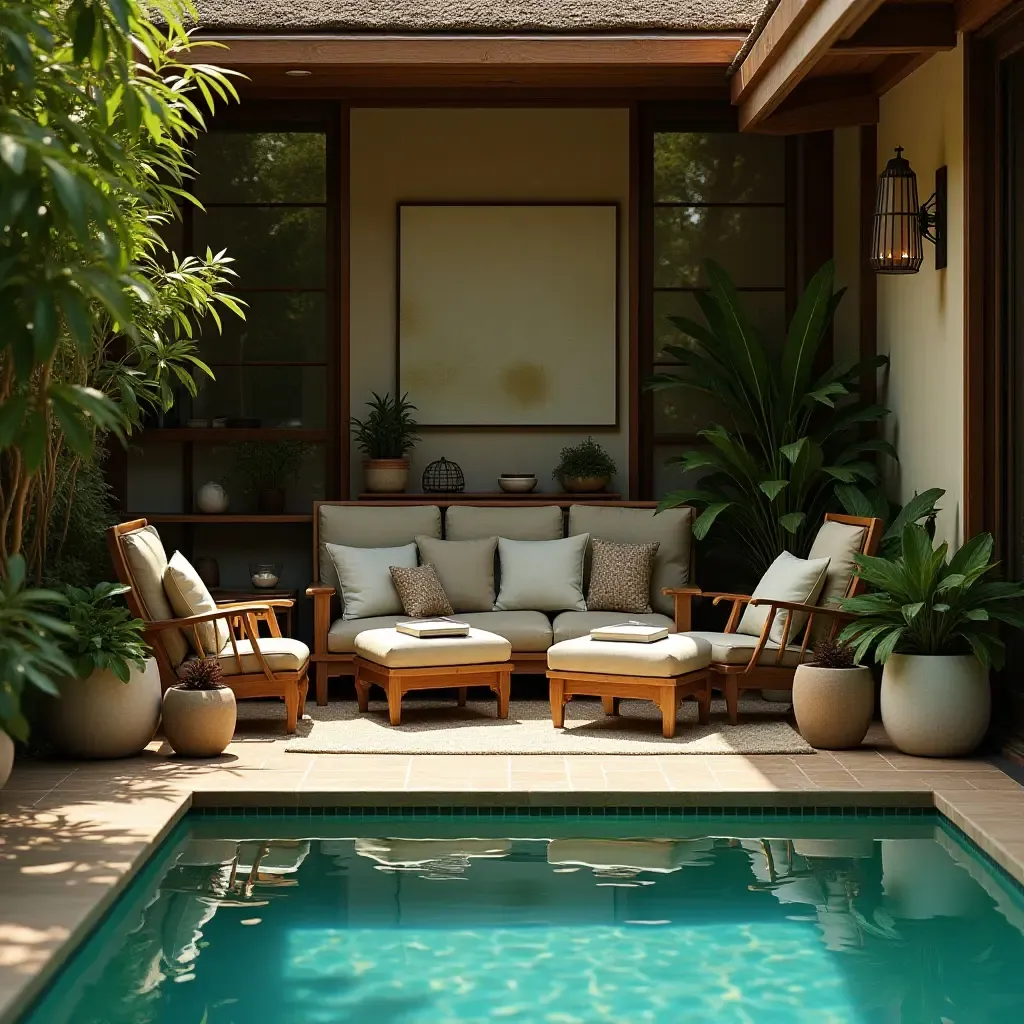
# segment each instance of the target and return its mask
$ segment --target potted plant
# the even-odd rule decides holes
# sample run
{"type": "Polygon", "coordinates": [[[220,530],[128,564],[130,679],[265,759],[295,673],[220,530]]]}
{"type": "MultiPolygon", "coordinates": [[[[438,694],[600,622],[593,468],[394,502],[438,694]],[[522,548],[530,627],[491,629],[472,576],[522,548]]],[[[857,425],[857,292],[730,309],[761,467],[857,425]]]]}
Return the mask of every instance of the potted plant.
{"type": "Polygon", "coordinates": [[[234,692],[222,682],[222,665],[215,659],[197,659],[185,663],[180,672],[180,682],[168,688],[163,698],[163,732],[168,742],[175,752],[186,757],[212,757],[223,753],[233,737],[236,721],[236,704],[234,692]]]}
{"type": "Polygon", "coordinates": [[[575,445],[566,446],[561,452],[559,462],[553,473],[553,478],[559,481],[565,491],[595,493],[603,490],[617,473],[617,468],[615,462],[602,446],[591,437],[575,445]]]}
{"type": "Polygon", "coordinates": [[[13,766],[15,741],[28,740],[29,726],[23,710],[23,697],[27,686],[55,697],[58,692],[53,680],[72,672],[72,667],[60,646],[60,639],[70,634],[70,627],[58,617],[64,598],[54,591],[26,588],[26,564],[22,555],[14,555],[7,561],[4,574],[0,581],[0,789],[6,782],[13,766]]]}
{"type": "Polygon", "coordinates": [[[814,747],[824,749],[846,749],[859,746],[867,733],[874,713],[874,680],[869,668],[856,664],[853,648],[844,642],[824,636],[815,647],[812,660],[797,667],[794,678],[792,698],[798,728],[805,739],[814,747]]]}
{"type": "Polygon", "coordinates": [[[406,454],[413,449],[419,438],[415,432],[417,424],[411,413],[417,408],[408,401],[408,394],[396,399],[389,394],[381,396],[373,391],[372,398],[367,404],[369,411],[365,419],[352,418],[355,444],[366,457],[363,462],[365,485],[368,491],[378,493],[399,493],[405,490],[411,466],[406,454]]]}
{"type": "Polygon", "coordinates": [[[989,668],[1001,668],[1006,650],[997,633],[1001,623],[1018,628],[1024,625],[1024,585],[991,580],[993,540],[987,533],[971,539],[949,559],[945,542],[935,550],[927,529],[911,523],[903,528],[900,553],[893,558],[856,556],[856,573],[870,586],[871,592],[842,601],[842,609],[860,616],[843,630],[840,639],[853,644],[858,662],[872,649],[877,662],[884,665],[881,690],[881,717],[892,743],[908,754],[943,757],[968,754],[980,743],[988,727],[990,712],[989,668]]]}
{"type": "Polygon", "coordinates": [[[144,622],[133,617],[119,598],[131,588],[121,584],[103,583],[91,588],[68,587],[65,591],[70,632],[62,639],[62,648],[72,667],[72,673],[58,681],[59,700],[49,700],[44,711],[47,733],[54,744],[66,755],[85,758],[113,758],[137,755],[151,740],[161,717],[161,690],[158,666],[143,638],[144,622]]]}
{"type": "Polygon", "coordinates": [[[286,439],[272,441],[253,441],[240,443],[233,448],[233,474],[242,484],[247,493],[255,494],[259,513],[267,515],[279,515],[284,513],[286,504],[286,485],[298,472],[310,446],[302,441],[286,439]]]}

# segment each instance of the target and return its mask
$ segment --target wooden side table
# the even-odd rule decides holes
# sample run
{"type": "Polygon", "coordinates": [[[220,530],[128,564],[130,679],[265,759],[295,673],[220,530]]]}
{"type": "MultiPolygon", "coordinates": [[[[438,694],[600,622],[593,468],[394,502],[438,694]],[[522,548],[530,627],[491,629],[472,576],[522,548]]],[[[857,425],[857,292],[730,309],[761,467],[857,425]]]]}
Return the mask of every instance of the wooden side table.
{"type": "MultiPolygon", "coordinates": [[[[299,596],[299,590],[275,588],[266,589],[252,588],[246,589],[210,588],[211,595],[218,604],[247,601],[258,601],[283,598],[297,601],[299,596]]],[[[294,617],[294,606],[274,609],[279,619],[283,636],[293,637],[294,617]]]]}

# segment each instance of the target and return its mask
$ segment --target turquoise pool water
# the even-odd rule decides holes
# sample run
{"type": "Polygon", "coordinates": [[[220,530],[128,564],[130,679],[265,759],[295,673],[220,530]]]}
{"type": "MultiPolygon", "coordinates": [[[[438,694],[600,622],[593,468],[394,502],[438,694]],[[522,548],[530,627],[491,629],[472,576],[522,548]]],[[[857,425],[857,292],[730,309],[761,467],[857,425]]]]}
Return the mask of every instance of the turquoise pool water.
{"type": "Polygon", "coordinates": [[[1016,888],[932,817],[836,819],[469,817],[199,817],[180,827],[26,1019],[27,1024],[436,1024],[478,1022],[713,1022],[719,1024],[1002,1024],[1024,1020],[1024,902],[1016,888]]]}

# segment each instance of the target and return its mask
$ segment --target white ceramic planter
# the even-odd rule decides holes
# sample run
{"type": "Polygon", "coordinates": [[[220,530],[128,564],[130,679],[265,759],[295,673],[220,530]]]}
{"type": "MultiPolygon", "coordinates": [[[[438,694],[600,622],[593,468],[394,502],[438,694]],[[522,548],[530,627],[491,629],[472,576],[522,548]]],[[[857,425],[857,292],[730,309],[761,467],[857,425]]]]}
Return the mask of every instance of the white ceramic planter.
{"type": "Polygon", "coordinates": [[[14,754],[14,743],[4,731],[0,728],[0,788],[1,790],[9,778],[13,766],[14,754]]]}
{"type": "Polygon", "coordinates": [[[61,698],[47,700],[44,713],[47,734],[56,747],[66,756],[91,759],[108,759],[137,755],[152,739],[160,719],[162,698],[158,666],[154,658],[149,658],[143,671],[133,668],[129,682],[123,683],[107,670],[95,672],[86,679],[66,679],[59,684],[61,698]]]}
{"type": "Polygon", "coordinates": [[[870,725],[874,710],[874,682],[870,669],[865,667],[829,668],[809,664],[798,666],[795,673],[792,698],[799,731],[811,746],[823,749],[849,749],[860,745],[870,725]]]}
{"type": "Polygon", "coordinates": [[[172,685],[163,696],[163,733],[169,744],[180,756],[197,758],[217,756],[223,752],[232,739],[236,722],[236,701],[233,693],[228,687],[212,690],[186,690],[172,685]]]}
{"type": "Polygon", "coordinates": [[[405,491],[408,481],[410,469],[410,463],[408,459],[368,459],[363,462],[364,472],[364,480],[367,491],[375,493],[400,493],[405,491]]]}
{"type": "Polygon", "coordinates": [[[955,655],[939,656],[894,654],[887,660],[883,672],[881,690],[881,710],[882,720],[890,739],[904,753],[920,756],[945,757],[965,755],[973,751],[984,737],[990,720],[991,696],[987,671],[973,655],[955,655]]]}

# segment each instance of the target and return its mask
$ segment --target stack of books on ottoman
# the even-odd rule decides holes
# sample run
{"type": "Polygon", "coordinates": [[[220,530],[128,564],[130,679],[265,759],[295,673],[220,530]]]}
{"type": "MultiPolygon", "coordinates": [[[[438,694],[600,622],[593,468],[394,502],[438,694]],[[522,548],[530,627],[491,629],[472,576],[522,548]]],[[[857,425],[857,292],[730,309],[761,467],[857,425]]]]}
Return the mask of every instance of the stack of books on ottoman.
{"type": "Polygon", "coordinates": [[[622,623],[595,628],[590,631],[590,635],[594,640],[640,643],[650,643],[667,638],[669,634],[669,627],[650,625],[634,621],[628,621],[622,623]]]}

